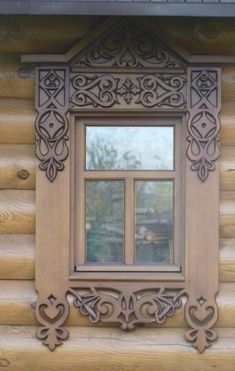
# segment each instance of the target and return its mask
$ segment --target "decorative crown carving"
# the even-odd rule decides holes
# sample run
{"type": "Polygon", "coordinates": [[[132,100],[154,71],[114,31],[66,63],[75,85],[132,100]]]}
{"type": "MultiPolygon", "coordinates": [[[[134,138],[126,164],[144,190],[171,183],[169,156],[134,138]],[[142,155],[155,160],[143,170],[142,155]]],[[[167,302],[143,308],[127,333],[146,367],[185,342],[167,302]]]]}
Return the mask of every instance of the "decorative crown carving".
{"type": "Polygon", "coordinates": [[[110,33],[104,38],[95,42],[79,55],[78,55],[73,63],[73,66],[86,67],[106,67],[129,68],[162,68],[173,69],[185,67],[183,63],[174,54],[174,52],[170,51],[162,42],[144,31],[133,23],[127,23],[125,21],[120,23],[116,29],[110,33]]]}

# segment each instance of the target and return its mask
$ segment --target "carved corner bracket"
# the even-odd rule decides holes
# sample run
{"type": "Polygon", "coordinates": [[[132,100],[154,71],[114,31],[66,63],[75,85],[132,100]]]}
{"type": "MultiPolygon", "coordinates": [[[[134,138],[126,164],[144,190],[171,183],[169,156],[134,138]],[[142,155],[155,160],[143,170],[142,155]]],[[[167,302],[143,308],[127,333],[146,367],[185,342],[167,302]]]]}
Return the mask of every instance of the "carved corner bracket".
{"type": "Polygon", "coordinates": [[[218,308],[215,297],[207,299],[202,296],[195,298],[189,297],[187,302],[185,306],[185,318],[187,323],[191,328],[186,335],[186,340],[192,343],[193,347],[197,349],[201,353],[207,348],[211,346],[212,342],[216,341],[218,337],[217,332],[213,328],[218,318],[218,308]]]}
{"type": "Polygon", "coordinates": [[[62,345],[63,341],[69,337],[69,333],[67,329],[63,326],[65,322],[69,315],[69,305],[65,294],[64,297],[56,295],[51,294],[45,297],[39,296],[37,301],[35,305],[35,314],[38,321],[41,325],[37,330],[36,334],[38,339],[40,339],[44,345],[48,346],[51,351],[55,350],[57,346],[62,345]]]}

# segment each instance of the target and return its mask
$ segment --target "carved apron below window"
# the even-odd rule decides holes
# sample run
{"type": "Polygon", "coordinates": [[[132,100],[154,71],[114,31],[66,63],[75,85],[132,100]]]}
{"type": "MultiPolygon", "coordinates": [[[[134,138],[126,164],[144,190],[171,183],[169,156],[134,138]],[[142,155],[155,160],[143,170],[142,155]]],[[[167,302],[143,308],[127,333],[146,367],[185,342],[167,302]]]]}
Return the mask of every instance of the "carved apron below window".
{"type": "MultiPolygon", "coordinates": [[[[58,56],[25,56],[24,60],[36,63],[36,89],[35,104],[37,112],[36,125],[36,153],[39,165],[37,172],[36,271],[36,286],[38,298],[35,308],[37,320],[41,325],[36,334],[52,351],[68,337],[68,330],[63,326],[69,315],[68,297],[72,297],[74,306],[93,323],[117,323],[122,330],[132,330],[144,324],[154,323],[159,327],[182,306],[182,298],[186,295],[185,319],[189,327],[185,338],[201,353],[217,338],[214,328],[218,315],[216,297],[218,289],[218,256],[219,154],[219,120],[221,93],[220,69],[204,64],[193,66],[178,52],[169,47],[155,35],[142,21],[108,19],[86,38],[64,55],[58,56]],[[131,158],[127,148],[123,155],[128,169],[114,166],[106,169],[98,166],[97,158],[93,160],[94,170],[89,163],[89,135],[94,135],[96,126],[100,131],[136,127],[136,134],[140,128],[168,128],[173,134],[172,146],[174,153],[173,166],[143,169],[138,167],[138,160],[131,158]],[[152,189],[159,190],[159,198],[167,191],[166,201],[172,206],[158,215],[159,234],[146,230],[155,209],[144,204],[150,202],[152,189]],[[109,241],[113,232],[127,242],[123,254],[108,257],[107,253],[93,255],[92,244],[100,242],[101,252],[104,247],[105,232],[109,241]],[[110,214],[105,214],[108,221],[104,227],[104,214],[98,219],[97,209],[92,209],[89,202],[98,191],[101,198],[93,202],[110,202],[110,214]],[[156,243],[159,249],[167,244],[169,251],[168,257],[160,257],[159,251],[148,258],[143,249],[146,245],[151,253],[156,243]],[[88,234],[97,219],[102,222],[96,232],[95,237],[88,234]],[[148,192],[146,199],[136,199],[138,186],[141,192],[148,192]],[[134,232],[134,223],[136,219],[145,221],[134,232]],[[139,239],[140,258],[135,249],[135,239],[139,239]],[[124,216],[123,225],[114,212],[124,216]],[[116,221],[111,225],[111,218],[116,221]]],[[[160,157],[166,160],[160,137],[151,136],[143,146],[147,152],[155,141],[160,157]]],[[[115,159],[119,159],[122,139],[117,150],[110,150],[115,159]]],[[[103,152],[109,144],[101,145],[103,152]]],[[[130,135],[129,148],[134,140],[130,135]]]]}

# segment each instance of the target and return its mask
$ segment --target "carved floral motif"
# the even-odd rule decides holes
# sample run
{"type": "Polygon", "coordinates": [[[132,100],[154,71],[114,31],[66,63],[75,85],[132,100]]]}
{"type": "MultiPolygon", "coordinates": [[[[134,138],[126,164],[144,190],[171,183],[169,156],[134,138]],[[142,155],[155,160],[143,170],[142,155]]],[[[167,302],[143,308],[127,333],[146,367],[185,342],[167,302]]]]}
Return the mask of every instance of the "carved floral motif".
{"type": "Polygon", "coordinates": [[[219,146],[219,136],[220,126],[219,122],[220,102],[220,95],[218,81],[218,71],[215,69],[208,70],[200,69],[189,69],[188,84],[188,111],[189,115],[188,120],[188,143],[187,156],[192,162],[192,170],[197,171],[199,178],[204,182],[207,178],[210,172],[215,169],[215,162],[219,157],[220,153],[219,146]]]}
{"type": "Polygon", "coordinates": [[[201,353],[210,346],[212,342],[216,340],[218,336],[216,332],[213,328],[217,320],[218,316],[218,308],[215,300],[207,300],[202,296],[194,300],[190,296],[185,308],[185,314],[186,320],[188,324],[191,328],[186,335],[186,339],[201,353]]]}
{"type": "Polygon", "coordinates": [[[70,289],[70,294],[74,295],[74,306],[79,309],[81,314],[87,316],[92,323],[103,322],[115,322],[119,324],[122,330],[134,330],[137,324],[150,323],[155,322],[159,325],[163,324],[167,319],[169,317],[173,316],[176,310],[182,306],[181,296],[185,293],[183,289],[169,289],[164,287],[152,290],[143,290],[134,292],[130,291],[106,290],[93,287],[88,291],[90,292],[82,295],[79,291],[70,289]]]}
{"type": "Polygon", "coordinates": [[[37,331],[37,336],[42,342],[45,345],[52,351],[58,346],[62,344],[64,340],[68,339],[69,333],[66,328],[62,327],[67,318],[69,314],[69,307],[66,298],[57,298],[52,294],[44,300],[39,298],[36,304],[35,310],[37,319],[42,326],[37,331]]]}
{"type": "Polygon", "coordinates": [[[71,96],[70,100],[73,108],[85,109],[108,108],[122,109],[129,108],[141,109],[146,108],[171,109],[184,109],[186,105],[186,80],[184,75],[172,75],[168,74],[160,75],[161,74],[131,75],[128,76],[120,74],[72,74],[72,83],[71,96]]]}
{"type": "Polygon", "coordinates": [[[46,176],[52,183],[58,172],[64,169],[64,162],[68,156],[69,152],[67,144],[68,136],[68,124],[69,124],[67,115],[68,107],[67,94],[68,96],[68,89],[66,85],[67,73],[67,68],[56,68],[52,69],[42,68],[37,70],[37,75],[38,81],[37,100],[36,109],[38,113],[35,126],[36,128],[36,155],[40,162],[39,168],[46,172],[46,176]]]}
{"type": "Polygon", "coordinates": [[[130,68],[142,67],[143,68],[165,68],[169,69],[186,67],[181,63],[172,55],[168,51],[161,41],[154,37],[148,36],[140,29],[133,24],[125,24],[121,23],[117,29],[102,40],[98,40],[96,44],[77,57],[72,66],[87,67],[107,67],[130,68]]]}

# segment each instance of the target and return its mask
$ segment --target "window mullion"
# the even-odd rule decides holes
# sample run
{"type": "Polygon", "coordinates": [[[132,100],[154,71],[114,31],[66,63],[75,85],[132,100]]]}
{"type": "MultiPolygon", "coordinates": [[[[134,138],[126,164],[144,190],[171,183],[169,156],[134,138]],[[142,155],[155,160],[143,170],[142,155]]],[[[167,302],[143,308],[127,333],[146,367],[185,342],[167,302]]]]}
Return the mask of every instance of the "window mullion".
{"type": "Polygon", "coordinates": [[[135,204],[134,183],[134,179],[132,178],[126,178],[125,181],[125,237],[124,258],[125,264],[133,264],[134,262],[134,243],[135,237],[134,239],[135,233],[135,204]]]}

